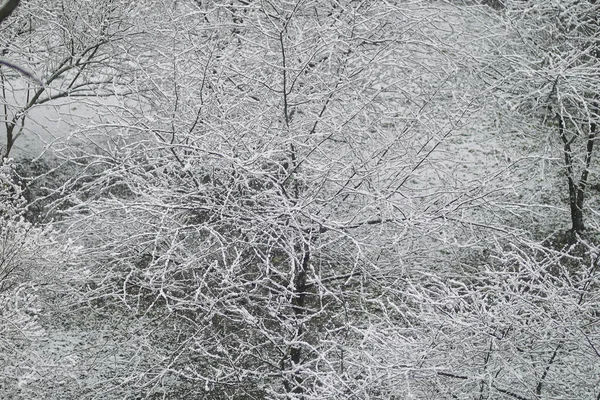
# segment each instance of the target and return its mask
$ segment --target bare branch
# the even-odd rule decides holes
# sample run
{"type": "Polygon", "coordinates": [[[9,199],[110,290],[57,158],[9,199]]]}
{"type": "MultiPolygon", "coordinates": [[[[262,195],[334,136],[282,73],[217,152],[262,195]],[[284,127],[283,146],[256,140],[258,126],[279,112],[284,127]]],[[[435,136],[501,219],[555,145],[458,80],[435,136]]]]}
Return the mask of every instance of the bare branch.
{"type": "Polygon", "coordinates": [[[40,79],[35,76],[35,74],[12,62],[0,57],[0,65],[3,65],[8,67],[17,71],[26,77],[35,81],[38,85],[43,86],[44,86],[44,84],[40,79]]]}

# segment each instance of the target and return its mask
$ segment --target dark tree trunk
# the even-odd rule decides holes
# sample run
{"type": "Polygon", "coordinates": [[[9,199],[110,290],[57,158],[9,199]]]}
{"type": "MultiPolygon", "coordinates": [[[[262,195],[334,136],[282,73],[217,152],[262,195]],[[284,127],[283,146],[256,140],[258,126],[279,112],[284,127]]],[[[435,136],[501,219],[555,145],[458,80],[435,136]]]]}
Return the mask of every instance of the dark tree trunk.
{"type": "MultiPolygon", "coordinates": [[[[295,340],[301,340],[305,335],[306,331],[305,322],[302,321],[306,314],[306,305],[308,285],[308,270],[310,259],[310,245],[305,242],[302,246],[302,257],[296,266],[294,282],[294,296],[291,303],[294,319],[296,324],[295,340]]],[[[292,375],[292,379],[284,384],[288,393],[291,393],[302,396],[305,391],[302,374],[296,370],[292,375]]],[[[303,353],[301,345],[292,345],[288,355],[291,366],[294,369],[302,363],[303,353]]]]}
{"type": "Polygon", "coordinates": [[[573,158],[571,145],[575,138],[568,138],[564,120],[561,115],[557,115],[559,131],[560,136],[563,142],[564,146],[563,150],[569,191],[569,201],[572,225],[571,231],[575,233],[585,230],[584,216],[583,211],[585,195],[588,184],[588,179],[591,161],[596,135],[596,123],[590,123],[589,128],[589,132],[586,145],[586,151],[584,164],[579,181],[577,182],[574,175],[573,158]]]}
{"type": "Polygon", "coordinates": [[[571,211],[572,229],[571,227],[572,232],[580,232],[584,230],[585,230],[585,226],[584,221],[582,209],[577,205],[577,202],[573,203],[571,203],[571,211]]]}

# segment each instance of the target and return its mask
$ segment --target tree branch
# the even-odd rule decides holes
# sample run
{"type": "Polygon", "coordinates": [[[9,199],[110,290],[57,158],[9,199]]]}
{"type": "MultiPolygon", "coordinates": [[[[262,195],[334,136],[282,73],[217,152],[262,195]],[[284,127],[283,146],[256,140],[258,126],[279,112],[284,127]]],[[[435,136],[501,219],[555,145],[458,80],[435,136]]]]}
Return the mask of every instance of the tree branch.
{"type": "Polygon", "coordinates": [[[0,65],[3,65],[15,70],[20,73],[26,77],[35,81],[35,82],[41,86],[44,86],[44,83],[31,72],[5,59],[0,57],[0,65]]]}
{"type": "Polygon", "coordinates": [[[0,7],[0,23],[8,17],[16,8],[19,4],[20,0],[7,0],[4,4],[4,5],[0,7]]]}

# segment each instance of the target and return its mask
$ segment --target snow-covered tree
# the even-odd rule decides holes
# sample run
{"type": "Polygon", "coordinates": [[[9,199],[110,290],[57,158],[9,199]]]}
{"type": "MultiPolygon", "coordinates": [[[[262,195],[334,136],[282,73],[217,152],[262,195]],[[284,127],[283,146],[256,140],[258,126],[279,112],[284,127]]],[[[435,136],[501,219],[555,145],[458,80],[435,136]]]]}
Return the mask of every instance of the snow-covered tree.
{"type": "Polygon", "coordinates": [[[135,317],[144,328],[136,332],[144,344],[135,356],[144,361],[126,360],[112,382],[115,390],[121,385],[148,396],[163,393],[185,397],[228,398],[316,398],[383,397],[406,392],[387,380],[389,370],[379,368],[381,354],[373,351],[381,331],[414,340],[410,326],[417,320],[418,303],[399,294],[405,288],[426,277],[423,260],[436,260],[440,237],[453,228],[452,219],[480,197],[458,187],[441,160],[433,157],[472,110],[473,99],[454,90],[460,77],[459,59],[451,51],[453,21],[445,8],[423,3],[398,6],[383,2],[317,1],[239,2],[234,4],[179,2],[176,7],[160,7],[162,19],[146,18],[156,34],[139,44],[149,52],[141,54],[137,87],[145,92],[137,104],[124,102],[110,129],[102,133],[110,138],[102,152],[80,149],[62,155],[81,164],[83,169],[61,188],[69,205],[62,229],[90,249],[81,263],[92,271],[88,294],[92,306],[109,320],[135,317]],[[431,34],[446,26],[447,38],[431,34]]]}
{"type": "MultiPolygon", "coordinates": [[[[10,57],[45,80],[35,104],[66,98],[105,108],[94,96],[110,96],[110,115],[55,142],[55,154],[69,169],[56,168],[36,181],[46,197],[36,200],[36,211],[56,220],[55,230],[25,222],[20,186],[3,177],[6,256],[1,316],[20,331],[3,324],[3,354],[11,355],[1,382],[14,397],[111,398],[195,398],[344,399],[351,398],[488,399],[597,398],[598,394],[597,248],[594,217],[587,220],[585,234],[573,224],[576,234],[535,241],[540,232],[521,220],[532,205],[513,200],[529,189],[511,175],[536,174],[497,149],[480,151],[473,143],[517,121],[500,139],[522,146],[511,134],[528,124],[553,133],[566,162],[570,188],[588,191],[597,114],[593,93],[595,62],[594,21],[578,3],[508,2],[498,11],[461,3],[332,0],[256,1],[191,1],[92,2],[64,0],[57,5],[28,2],[1,25],[15,34],[7,42],[10,57]],[[64,75],[49,80],[57,70],[56,60],[66,60],[64,75]],[[555,8],[564,11],[560,30],[552,16],[555,8]],[[575,27],[563,21],[570,14],[579,16],[575,27]],[[59,57],[48,63],[50,41],[59,57]],[[572,63],[565,62],[566,49],[573,49],[572,63]],[[498,162],[482,165],[491,152],[498,162]]],[[[6,124],[19,126],[28,109],[5,101],[6,124]]],[[[15,94],[24,79],[5,75],[5,91],[15,94]]],[[[575,191],[577,212],[584,202],[575,191]]]]}
{"type": "Polygon", "coordinates": [[[598,122],[600,118],[597,89],[600,85],[600,53],[598,39],[600,28],[598,17],[600,6],[595,0],[541,1],[526,2],[506,0],[497,20],[503,33],[495,37],[495,51],[489,54],[487,66],[482,69],[489,83],[496,87],[494,96],[501,101],[499,111],[505,122],[502,126],[505,130],[514,129],[515,122],[524,119],[525,123],[521,130],[536,134],[540,142],[549,142],[560,151],[552,153],[551,157],[561,157],[566,179],[572,232],[582,232],[585,228],[586,199],[590,199],[590,185],[596,169],[593,162],[598,122]]]}
{"type": "MultiPolygon", "coordinates": [[[[95,119],[92,113],[78,112],[77,108],[93,107],[96,113],[100,112],[100,105],[110,103],[105,98],[128,92],[124,85],[130,82],[134,74],[129,68],[128,59],[132,46],[131,38],[138,33],[132,29],[131,17],[136,14],[136,4],[110,0],[93,2],[82,0],[65,0],[49,2],[32,0],[23,3],[2,21],[0,41],[0,113],[5,158],[10,155],[18,139],[24,135],[40,135],[40,131],[47,131],[43,140],[50,141],[60,135],[55,129],[68,129],[63,125],[82,119],[95,119]],[[35,109],[44,111],[32,116],[35,109]]],[[[4,6],[10,8],[15,2],[7,1],[4,6]]]]}

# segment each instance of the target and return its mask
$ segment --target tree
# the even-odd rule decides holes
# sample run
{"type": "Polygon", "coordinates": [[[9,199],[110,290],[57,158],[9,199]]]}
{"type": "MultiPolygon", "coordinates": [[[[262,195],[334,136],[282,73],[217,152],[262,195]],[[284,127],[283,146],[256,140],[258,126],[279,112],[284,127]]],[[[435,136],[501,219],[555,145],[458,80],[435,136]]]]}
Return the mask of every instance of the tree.
{"type": "Polygon", "coordinates": [[[109,130],[111,145],[99,153],[80,149],[76,161],[86,160],[84,171],[65,183],[61,192],[69,194],[63,230],[90,249],[81,266],[93,269],[88,295],[95,310],[110,320],[115,315],[133,315],[145,324],[143,357],[158,361],[139,370],[123,369],[123,375],[113,381],[116,387],[122,382],[147,396],[166,392],[188,397],[235,398],[319,398],[378,397],[404,392],[389,382],[374,358],[374,331],[388,331],[410,340],[408,324],[417,317],[401,290],[423,278],[422,259],[431,259],[437,233],[450,228],[447,220],[472,202],[461,193],[449,194],[444,178],[432,188],[431,176],[443,176],[443,169],[432,156],[468,114],[473,99],[456,96],[453,85],[459,70],[445,44],[430,32],[447,25],[445,10],[422,3],[400,7],[381,2],[327,1],[272,2],[241,2],[225,6],[217,3],[180,3],[174,8],[160,7],[167,24],[156,29],[162,40],[147,38],[149,52],[139,59],[146,78],[137,83],[146,95],[140,104],[120,110],[121,130],[109,130]]]}
{"type": "MultiPolygon", "coordinates": [[[[2,57],[10,57],[10,62],[3,60],[2,64],[10,68],[0,69],[0,83],[4,132],[6,140],[4,158],[10,155],[16,141],[28,130],[26,122],[32,110],[53,104],[58,112],[57,119],[73,120],[73,116],[64,111],[66,105],[76,99],[89,101],[125,92],[125,86],[131,79],[125,66],[131,43],[128,39],[135,34],[128,20],[128,15],[135,7],[110,0],[92,3],[75,0],[65,0],[53,3],[34,1],[23,3],[14,14],[7,18],[18,2],[11,1],[5,2],[0,45],[2,57]]],[[[33,116],[33,123],[48,125],[48,121],[36,121],[33,116]]]]}
{"type": "MultiPolygon", "coordinates": [[[[494,65],[486,69],[494,78],[499,89],[497,93],[513,111],[518,112],[529,120],[540,121],[539,132],[552,130],[558,136],[567,180],[572,231],[578,233],[585,229],[584,216],[585,198],[589,196],[589,182],[593,167],[592,161],[599,117],[598,96],[597,91],[600,56],[597,38],[599,28],[597,16],[599,5],[593,1],[567,1],[533,2],[505,1],[502,13],[502,23],[509,33],[503,44],[497,43],[498,53],[493,55],[494,65]]],[[[531,125],[525,129],[532,129],[531,125]]]]}
{"type": "MultiPolygon", "coordinates": [[[[566,170],[572,228],[569,234],[552,234],[552,228],[538,229],[521,218],[533,209],[526,201],[515,201],[503,190],[485,200],[496,200],[494,205],[479,208],[480,214],[490,210],[502,217],[513,214],[517,216],[495,233],[490,229],[478,231],[485,248],[477,252],[474,246],[444,256],[444,267],[437,267],[426,284],[414,285],[405,295],[419,300],[417,339],[408,342],[405,337],[389,335],[380,338],[379,353],[403,347],[410,350],[385,359],[380,366],[400,364],[404,367],[393,372],[390,379],[410,388],[414,398],[547,399],[599,398],[597,375],[600,361],[597,345],[600,333],[594,306],[599,281],[597,252],[598,240],[596,213],[591,206],[584,225],[584,204],[594,200],[589,190],[589,182],[595,171],[593,156],[598,111],[597,104],[597,6],[595,2],[505,2],[500,25],[491,24],[498,14],[490,14],[489,25],[503,28],[488,30],[491,45],[481,47],[476,59],[487,61],[482,76],[492,89],[487,99],[504,107],[495,109],[500,132],[506,139],[527,129],[540,143],[558,145],[558,150],[550,154],[566,170]],[[541,134],[550,134],[555,137],[546,142],[541,134]]],[[[557,204],[548,204],[540,211],[549,214],[557,204]]],[[[522,185],[515,197],[520,198],[529,187],[522,185]]],[[[524,169],[531,167],[510,165],[507,170],[524,169]]],[[[481,9],[475,7],[473,14],[478,16],[481,9]]]]}
{"type": "MultiPolygon", "coordinates": [[[[103,15],[124,17],[128,42],[127,53],[99,46],[100,68],[79,82],[88,84],[109,70],[122,65],[126,92],[102,86],[80,93],[83,100],[100,89],[112,100],[108,122],[73,132],[74,142],[61,142],[55,153],[70,168],[48,197],[48,212],[61,233],[26,223],[47,253],[32,245],[33,266],[56,274],[55,280],[24,276],[18,287],[50,288],[28,303],[41,309],[32,313],[41,321],[32,330],[54,345],[28,338],[26,350],[11,359],[28,374],[15,374],[5,379],[12,392],[31,399],[41,393],[70,398],[228,398],[347,399],[348,398],[488,398],[524,399],[597,397],[599,334],[595,307],[599,275],[594,229],[565,241],[534,241],[539,232],[519,219],[529,208],[513,203],[506,187],[496,183],[513,171],[513,161],[491,174],[478,165],[464,175],[456,169],[457,143],[492,121],[479,103],[496,96],[521,112],[512,121],[533,122],[562,136],[575,130],[569,117],[584,103],[562,103],[565,117],[549,127],[533,119],[536,101],[544,97],[510,87],[521,74],[513,60],[535,58],[528,47],[510,40],[511,52],[487,40],[499,34],[485,8],[418,2],[398,5],[387,2],[297,0],[298,1],[141,1],[132,9],[118,8],[119,2],[98,2],[100,9],[65,7],[65,13],[50,14],[47,26],[72,26],[78,32],[79,12],[87,21],[103,21],[103,15]],[[81,246],[74,257],[57,257],[72,241],[81,246]],[[476,79],[484,63],[486,82],[476,79]]],[[[95,33],[73,41],[59,40],[59,53],[86,55],[79,44],[98,43],[95,33]]],[[[573,164],[591,168],[591,152],[585,145],[580,161],[575,150],[567,152],[573,164]]],[[[95,63],[71,71],[66,86],[95,63]]],[[[117,23],[103,33],[110,35],[125,26],[117,23]]],[[[37,59],[25,48],[21,60],[37,59]]],[[[523,75],[530,89],[538,82],[523,75]]]]}
{"type": "MultiPolygon", "coordinates": [[[[19,0],[7,0],[0,8],[0,23],[6,19],[16,8],[20,2],[19,0]]],[[[7,60],[0,58],[0,65],[4,65],[15,70],[19,72],[23,75],[31,79],[36,80],[36,79],[30,72],[25,70],[19,66],[7,60]]]]}

